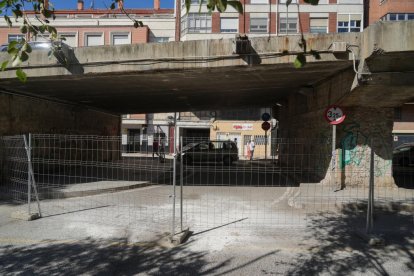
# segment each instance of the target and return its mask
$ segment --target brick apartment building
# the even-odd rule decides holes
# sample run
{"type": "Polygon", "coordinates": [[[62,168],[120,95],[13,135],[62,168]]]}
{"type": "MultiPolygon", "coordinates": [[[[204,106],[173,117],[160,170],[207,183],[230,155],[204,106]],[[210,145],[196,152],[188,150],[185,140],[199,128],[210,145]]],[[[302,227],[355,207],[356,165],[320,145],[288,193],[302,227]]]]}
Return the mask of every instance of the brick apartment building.
{"type": "Polygon", "coordinates": [[[365,22],[365,26],[371,25],[380,20],[385,21],[393,21],[414,20],[414,1],[408,0],[365,0],[365,8],[367,20],[365,22]]]}
{"type": "MultiPolygon", "coordinates": [[[[175,36],[174,19],[174,9],[160,9],[160,0],[154,0],[154,8],[150,9],[128,9],[126,10],[132,18],[142,21],[145,26],[138,28],[134,28],[131,23],[131,20],[124,15],[119,8],[114,10],[85,8],[84,0],[73,0],[76,9],[60,10],[55,11],[56,18],[52,23],[57,29],[59,36],[66,39],[65,43],[72,47],[130,44],[138,43],[159,42],[173,41],[175,36]]],[[[5,21],[0,21],[0,45],[24,37],[20,32],[18,23],[15,23],[13,28],[8,28],[5,21]]],[[[36,37],[26,37],[24,38],[30,41],[39,41],[47,39],[47,35],[43,36],[40,35],[36,37]]]]}
{"type": "Polygon", "coordinates": [[[244,12],[241,16],[232,7],[228,7],[225,13],[213,12],[210,16],[205,3],[201,8],[201,12],[199,12],[199,0],[192,0],[192,4],[188,13],[185,10],[184,0],[177,0],[175,9],[176,11],[176,40],[212,39],[227,38],[232,38],[239,33],[244,33],[251,37],[257,36],[280,35],[293,35],[301,32],[310,33],[360,32],[363,28],[364,16],[364,0],[320,0],[317,6],[310,5],[301,0],[293,0],[290,6],[286,8],[286,0],[240,0],[244,8],[244,12]]]}

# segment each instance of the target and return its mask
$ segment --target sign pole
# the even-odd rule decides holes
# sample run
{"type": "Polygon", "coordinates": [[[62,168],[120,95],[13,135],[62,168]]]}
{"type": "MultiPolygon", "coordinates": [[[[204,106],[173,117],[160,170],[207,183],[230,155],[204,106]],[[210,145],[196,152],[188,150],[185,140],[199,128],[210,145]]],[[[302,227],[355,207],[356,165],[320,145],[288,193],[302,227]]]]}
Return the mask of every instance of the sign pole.
{"type": "Polygon", "coordinates": [[[265,161],[267,161],[267,139],[268,141],[267,136],[267,129],[265,132],[265,161]]]}
{"type": "Polygon", "coordinates": [[[334,191],[338,191],[342,189],[342,185],[341,184],[338,188],[337,182],[336,169],[337,165],[336,150],[336,125],[340,124],[345,120],[346,116],[342,109],[338,106],[334,105],[328,107],[325,111],[325,118],[328,122],[328,123],[332,125],[332,158],[331,165],[332,163],[331,178],[331,183],[333,183],[334,189],[334,191]]]}
{"type": "Polygon", "coordinates": [[[336,180],[336,125],[332,125],[332,181],[335,190],[337,189],[336,180]]]}

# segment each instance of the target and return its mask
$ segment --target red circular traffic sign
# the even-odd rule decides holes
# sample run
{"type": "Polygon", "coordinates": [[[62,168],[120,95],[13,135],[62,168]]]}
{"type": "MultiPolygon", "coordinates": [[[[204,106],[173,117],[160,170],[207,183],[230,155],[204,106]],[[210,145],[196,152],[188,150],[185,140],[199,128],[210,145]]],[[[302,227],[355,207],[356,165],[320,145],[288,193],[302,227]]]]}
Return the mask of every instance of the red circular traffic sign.
{"type": "Polygon", "coordinates": [[[343,110],[339,107],[335,105],[332,105],[327,108],[325,112],[325,119],[332,125],[336,125],[341,123],[345,120],[346,116],[343,110]]]}
{"type": "Polygon", "coordinates": [[[269,122],[265,121],[266,122],[263,122],[261,126],[263,130],[268,131],[269,130],[271,126],[269,122]]]}

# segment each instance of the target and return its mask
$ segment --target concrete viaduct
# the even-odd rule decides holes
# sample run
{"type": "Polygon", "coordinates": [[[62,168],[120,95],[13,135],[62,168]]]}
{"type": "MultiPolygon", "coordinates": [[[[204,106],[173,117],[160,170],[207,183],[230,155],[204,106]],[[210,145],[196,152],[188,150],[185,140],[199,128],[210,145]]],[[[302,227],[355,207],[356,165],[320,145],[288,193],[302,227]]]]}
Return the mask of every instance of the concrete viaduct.
{"type": "MultiPolygon", "coordinates": [[[[367,146],[374,149],[381,172],[377,181],[386,184],[392,184],[391,168],[392,146],[393,108],[414,99],[414,22],[380,22],[358,33],[315,35],[305,35],[307,50],[319,53],[320,59],[308,54],[306,66],[298,70],[292,65],[296,55],[302,51],[300,36],[252,38],[248,54],[234,54],[234,41],[229,39],[78,48],[73,50],[65,49],[50,59],[45,52],[33,52],[29,61],[22,65],[29,78],[25,85],[15,79],[15,67],[0,73],[0,134],[10,134],[32,132],[43,132],[109,135],[119,135],[119,114],[136,113],[223,109],[232,107],[281,105],[280,125],[282,137],[325,139],[330,137],[331,129],[323,117],[324,109],[331,104],[338,104],[346,110],[347,119],[338,129],[338,152],[356,151],[367,146]],[[347,44],[346,52],[336,51],[337,42],[347,44]]],[[[369,169],[368,158],[357,163],[349,162],[351,170],[353,165],[369,169]]],[[[329,169],[330,160],[324,160],[321,165],[329,169]]],[[[0,54],[0,61],[7,58],[6,54],[0,54]]]]}

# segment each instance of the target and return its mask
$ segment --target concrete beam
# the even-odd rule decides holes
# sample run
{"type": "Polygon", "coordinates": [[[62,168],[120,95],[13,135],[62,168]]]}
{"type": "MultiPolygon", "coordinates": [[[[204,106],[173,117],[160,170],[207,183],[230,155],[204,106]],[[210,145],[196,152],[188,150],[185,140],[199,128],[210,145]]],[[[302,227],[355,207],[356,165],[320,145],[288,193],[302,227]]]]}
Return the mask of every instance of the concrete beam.
{"type": "MultiPolygon", "coordinates": [[[[251,38],[251,55],[238,55],[233,53],[233,39],[205,40],[178,42],[139,44],[129,45],[86,47],[72,49],[65,49],[55,58],[48,58],[47,52],[36,51],[31,54],[29,61],[23,63],[22,67],[30,78],[49,76],[79,75],[139,71],[162,70],[182,70],[198,68],[207,68],[233,66],[241,66],[263,64],[290,64],[295,60],[296,54],[303,51],[299,45],[302,37],[298,36],[270,37],[251,38]],[[57,60],[68,60],[66,68],[57,60]]],[[[333,41],[340,41],[359,45],[360,33],[346,34],[306,35],[307,49],[321,52],[321,59],[317,62],[334,61],[338,59],[328,50],[333,41]]],[[[15,78],[15,68],[9,68],[4,72],[0,73],[2,79],[15,78]]],[[[7,59],[7,54],[0,52],[0,61],[7,59]]],[[[313,62],[318,61],[310,55],[307,62],[313,62]]]]}

